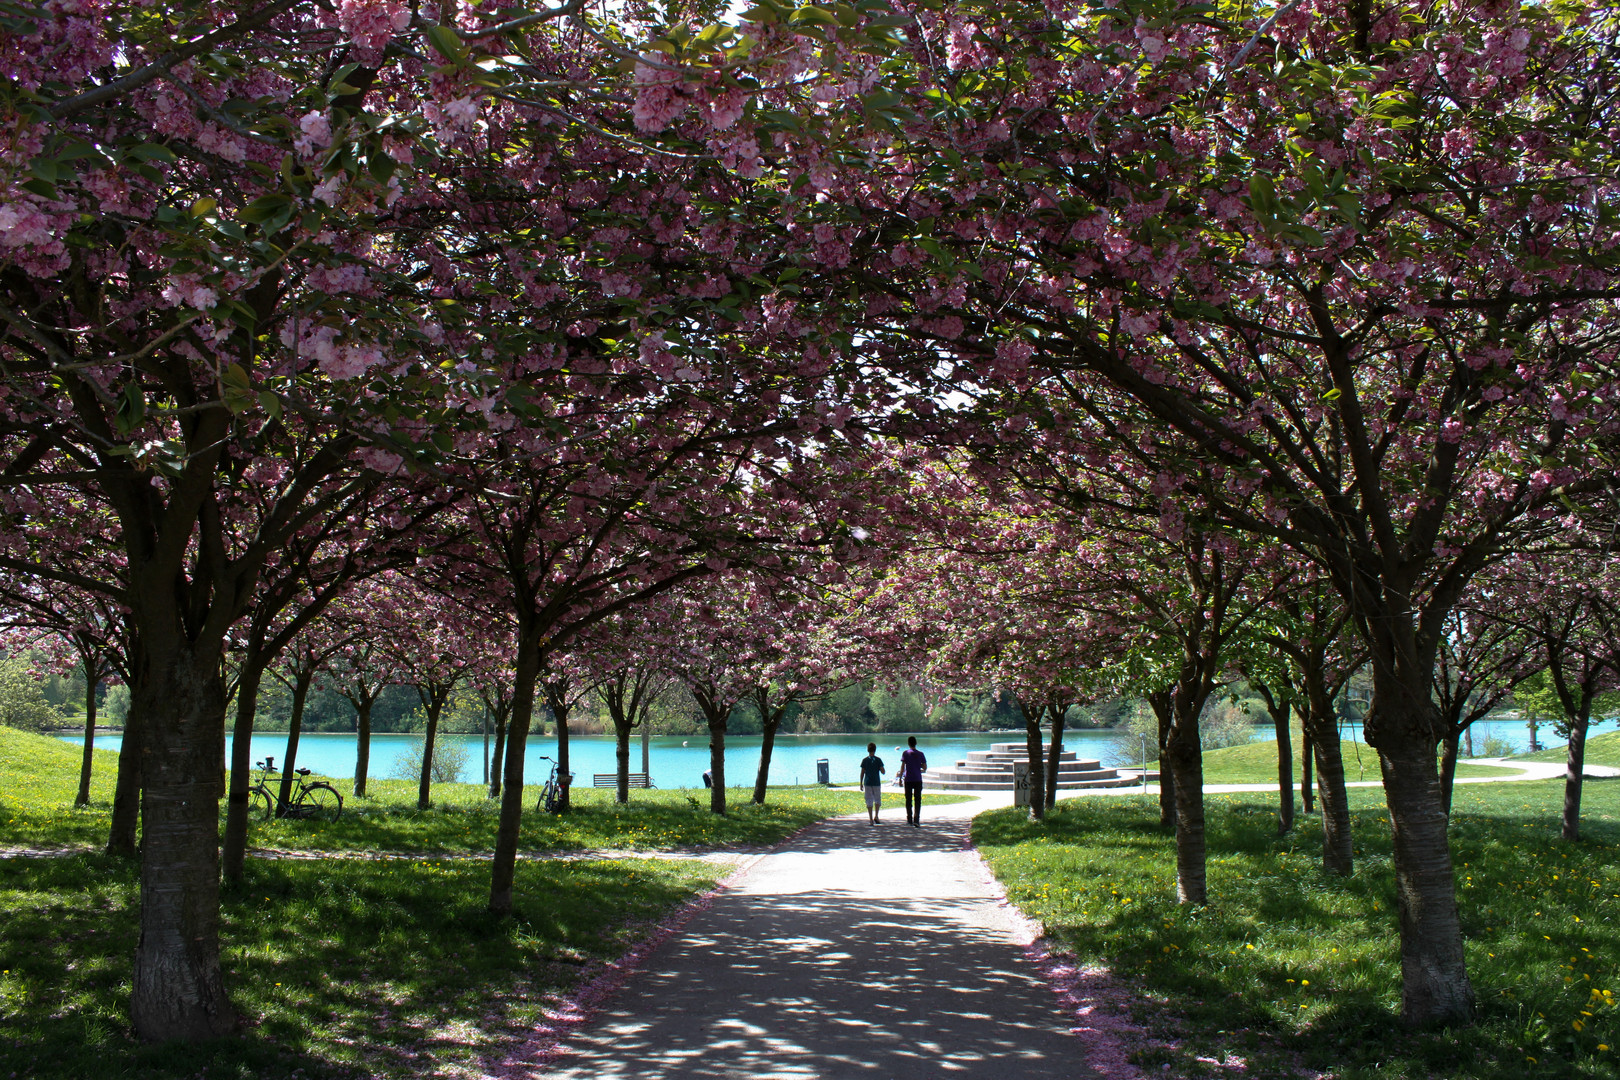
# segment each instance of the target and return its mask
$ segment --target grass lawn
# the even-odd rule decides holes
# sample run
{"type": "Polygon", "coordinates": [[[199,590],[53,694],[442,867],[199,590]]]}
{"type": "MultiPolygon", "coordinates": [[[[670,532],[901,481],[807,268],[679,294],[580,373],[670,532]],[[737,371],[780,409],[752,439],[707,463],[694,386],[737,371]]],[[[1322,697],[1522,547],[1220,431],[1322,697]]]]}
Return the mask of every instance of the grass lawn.
{"type": "Polygon", "coordinates": [[[1387,816],[1379,789],[1351,789],[1358,868],[1348,881],[1319,872],[1320,825],[1312,815],[1288,839],[1276,839],[1274,809],[1260,793],[1209,795],[1209,907],[1176,905],[1172,840],[1158,828],[1156,798],[1094,798],[1065,801],[1045,825],[1032,825],[1016,811],[993,811],[975,819],[973,837],[1018,906],[1045,925],[1050,938],[1084,963],[1102,964],[1140,988],[1139,1022],[1166,1041],[1139,1055],[1141,1065],[1177,1076],[1232,1075],[1199,1061],[1234,1054],[1248,1060],[1246,1077],[1296,1076],[1300,1065],[1347,1080],[1447,1078],[1608,1078],[1616,1075],[1620,1034],[1614,996],[1620,993],[1620,782],[1587,782],[1582,843],[1556,839],[1562,783],[1544,781],[1457,788],[1452,826],[1464,931],[1479,1023],[1467,1029],[1410,1034],[1399,1028],[1398,944],[1387,816]]]}
{"type": "MultiPolygon", "coordinates": [[[[1620,732],[1610,732],[1588,738],[1583,764],[1613,766],[1620,767],[1620,732]]],[[[1542,761],[1563,763],[1567,761],[1567,746],[1561,744],[1537,752],[1515,756],[1515,760],[1542,761]]]]}
{"type": "MultiPolygon", "coordinates": [[[[771,788],[764,807],[751,805],[752,787],[730,789],[728,814],[722,817],[708,812],[707,792],[637,790],[625,807],[614,803],[612,790],[575,788],[571,814],[550,817],[530,810],[522,820],[521,850],[562,851],[598,848],[655,850],[772,843],[819,819],[862,810],[862,795],[812,786],[771,788]]],[[[372,779],[367,799],[353,798],[351,778],[332,778],[345,800],[343,817],[335,824],[301,820],[255,821],[248,837],[251,846],[318,851],[416,852],[440,854],[488,853],[493,847],[499,803],[488,799],[483,784],[435,784],[433,808],[418,811],[416,782],[372,779]]],[[[116,769],[116,753],[97,751],[90,807],[73,808],[81,750],[60,740],[0,727],[0,846],[104,846],[116,769]]],[[[900,792],[885,792],[885,806],[904,806],[900,792]]],[[[934,803],[961,801],[957,796],[929,795],[924,800],[934,803]]]]}
{"type": "Polygon", "coordinates": [[[516,917],[499,921],[486,914],[488,867],[465,861],[250,860],[244,885],[224,896],[222,936],[227,987],[250,1025],[240,1038],[195,1046],[142,1047],[128,1036],[126,1017],[131,958],[137,937],[138,869],[127,862],[98,855],[0,859],[0,1076],[155,1080],[459,1076],[512,1037],[532,1028],[550,995],[574,985],[585,963],[620,956],[655,920],[711,884],[719,871],[706,865],[664,860],[556,861],[518,864],[516,917]]]}
{"type": "MultiPolygon", "coordinates": [[[[1277,779],[1277,743],[1275,739],[1204,752],[1203,758],[1205,784],[1275,783],[1277,779]]],[[[1380,775],[1376,753],[1364,745],[1347,741],[1340,744],[1348,781],[1379,781],[1380,775]]],[[[1519,774],[1519,770],[1458,762],[1456,778],[1508,778],[1519,774]]],[[[1300,782],[1302,738],[1296,731],[1293,746],[1293,782],[1296,788],[1300,782]]]]}
{"type": "MultiPolygon", "coordinates": [[[[248,860],[246,881],[223,895],[222,957],[232,998],[250,1024],[241,1038],[195,1047],[142,1047],[129,1037],[126,1016],[131,960],[138,932],[138,867],[100,854],[0,859],[0,1077],[178,1079],[469,1076],[515,1034],[531,1031],[553,995],[576,984],[587,963],[621,956],[654,922],[714,882],[724,869],[689,861],[625,859],[519,862],[516,917],[500,921],[487,915],[488,863],[452,858],[248,860]]],[[[740,788],[726,817],[711,815],[703,793],[636,791],[629,806],[615,806],[611,791],[575,791],[577,810],[565,816],[525,815],[523,840],[526,850],[657,849],[772,842],[821,817],[860,810],[860,794],[811,787],[772,789],[766,807],[752,807],[740,788]]],[[[345,814],[337,824],[290,821],[255,824],[252,844],[315,851],[431,852],[438,856],[484,853],[492,846],[497,812],[480,785],[440,785],[433,810],[417,812],[415,783],[374,781],[372,798],[354,800],[344,780],[345,814]]],[[[117,755],[99,751],[90,808],[72,808],[81,751],[58,740],[0,727],[0,846],[99,848],[105,841],[117,755]]]]}

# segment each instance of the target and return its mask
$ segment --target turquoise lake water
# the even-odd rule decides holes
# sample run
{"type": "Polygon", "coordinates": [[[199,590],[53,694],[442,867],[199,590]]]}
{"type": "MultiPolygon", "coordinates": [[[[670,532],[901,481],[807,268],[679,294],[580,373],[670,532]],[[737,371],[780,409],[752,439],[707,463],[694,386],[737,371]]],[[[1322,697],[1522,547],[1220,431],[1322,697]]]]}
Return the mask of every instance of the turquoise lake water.
{"type": "MultiPolygon", "coordinates": [[[[827,758],[834,783],[854,783],[868,741],[875,741],[892,774],[906,735],[889,733],[874,735],[780,735],[776,740],[770,779],[777,784],[814,783],[817,759],[827,758]]],[[[652,737],[649,756],[652,779],[660,788],[702,787],[701,775],[709,766],[707,738],[701,735],[652,737]]],[[[305,733],[301,738],[297,764],[322,774],[339,777],[353,776],[357,740],[353,733],[305,733]]],[[[1022,732],[919,734],[919,744],[935,767],[952,765],[969,751],[987,748],[993,742],[1022,741],[1022,732]]],[[[1133,764],[1141,753],[1133,740],[1128,748],[1118,732],[1071,730],[1065,732],[1065,746],[1083,758],[1095,758],[1107,764],[1133,764]]],[[[610,736],[571,735],[571,764],[577,783],[590,784],[592,774],[614,771],[614,739],[610,736]]],[[[728,786],[751,786],[758,768],[759,736],[732,736],[727,738],[726,769],[728,786]]],[[[372,739],[370,776],[381,778],[393,777],[408,748],[422,739],[418,734],[375,734],[372,739]]],[[[1528,749],[1527,725],[1518,721],[1491,721],[1475,724],[1475,749],[1482,754],[1485,738],[1494,735],[1521,751],[1528,749]]],[[[483,737],[476,735],[440,735],[440,743],[457,743],[467,751],[463,781],[480,781],[483,775],[483,737]]],[[[527,745],[525,780],[543,779],[548,766],[540,756],[556,756],[555,738],[531,738],[527,745]]],[[[255,734],[250,747],[254,761],[273,755],[279,767],[284,764],[286,737],[283,733],[255,734]]],[[[96,737],[98,748],[118,750],[121,736],[108,734],[96,737]]],[[[631,739],[631,771],[641,771],[640,739],[631,739]]],[[[1559,745],[1549,725],[1541,726],[1541,745],[1559,745]]],[[[1350,725],[1344,732],[1346,740],[1359,740],[1360,732],[1350,725]]],[[[1269,727],[1255,727],[1254,738],[1270,738],[1269,727]]],[[[81,735],[63,735],[68,742],[82,743],[81,735]]],[[[1614,730],[1613,721],[1592,730],[1614,730]]]]}

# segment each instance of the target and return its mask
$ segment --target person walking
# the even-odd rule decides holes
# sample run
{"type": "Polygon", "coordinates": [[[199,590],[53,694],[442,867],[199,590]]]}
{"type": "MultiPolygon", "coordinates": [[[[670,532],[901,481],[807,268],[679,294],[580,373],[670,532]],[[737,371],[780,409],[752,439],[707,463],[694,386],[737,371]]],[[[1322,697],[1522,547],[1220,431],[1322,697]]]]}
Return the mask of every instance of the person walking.
{"type": "Polygon", "coordinates": [[[922,803],[923,775],[927,770],[926,758],[922,751],[917,749],[917,739],[913,736],[908,738],[908,749],[901,754],[899,770],[903,787],[908,824],[920,827],[920,815],[922,803]]]}
{"type": "Polygon", "coordinates": [[[882,794],[882,778],[886,771],[884,763],[876,754],[876,743],[868,743],[868,755],[860,764],[861,781],[870,823],[874,825],[878,823],[878,813],[881,806],[882,794]]]}

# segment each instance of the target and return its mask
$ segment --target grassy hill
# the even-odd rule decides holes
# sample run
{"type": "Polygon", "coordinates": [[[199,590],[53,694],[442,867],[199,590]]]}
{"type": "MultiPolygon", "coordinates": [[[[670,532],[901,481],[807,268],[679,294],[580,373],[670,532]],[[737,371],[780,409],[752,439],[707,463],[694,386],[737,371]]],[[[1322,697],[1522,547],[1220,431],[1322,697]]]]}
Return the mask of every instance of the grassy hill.
{"type": "MultiPolygon", "coordinates": [[[[1203,759],[1205,784],[1275,783],[1277,776],[1277,741],[1267,740],[1205,752],[1203,759]]],[[[1342,742],[1341,747],[1348,782],[1380,779],[1376,753],[1362,743],[1342,742]]],[[[1518,770],[1458,763],[1457,778],[1511,777],[1518,774],[1518,770]]],[[[1296,785],[1300,782],[1302,740],[1297,732],[1294,738],[1294,757],[1293,778],[1296,785]]]]}
{"type": "MultiPolygon", "coordinates": [[[[1610,732],[1589,738],[1586,746],[1585,763],[1620,767],[1620,732],[1610,732]]],[[[1516,755],[1515,760],[1558,762],[1564,762],[1567,758],[1567,749],[1563,744],[1530,754],[1516,755]]]]}

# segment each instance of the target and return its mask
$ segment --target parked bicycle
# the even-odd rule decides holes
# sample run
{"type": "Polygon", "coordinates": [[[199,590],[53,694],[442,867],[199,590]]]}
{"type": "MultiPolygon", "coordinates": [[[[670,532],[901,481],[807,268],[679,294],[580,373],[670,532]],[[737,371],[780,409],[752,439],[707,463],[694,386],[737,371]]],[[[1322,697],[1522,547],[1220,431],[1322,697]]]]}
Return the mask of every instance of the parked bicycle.
{"type": "Polygon", "coordinates": [[[555,814],[561,809],[564,787],[572,780],[572,773],[560,777],[558,763],[552,758],[542,755],[541,760],[551,762],[550,774],[541,788],[540,796],[537,802],[537,811],[555,814]]]}
{"type": "Polygon", "coordinates": [[[336,821],[342,814],[342,796],[331,784],[324,781],[308,782],[311,770],[302,767],[296,770],[295,787],[288,802],[282,805],[279,800],[279,777],[273,790],[269,781],[278,773],[272,756],[254,764],[261,772],[249,792],[250,814],[266,821],[276,817],[328,821],[336,821]]]}

